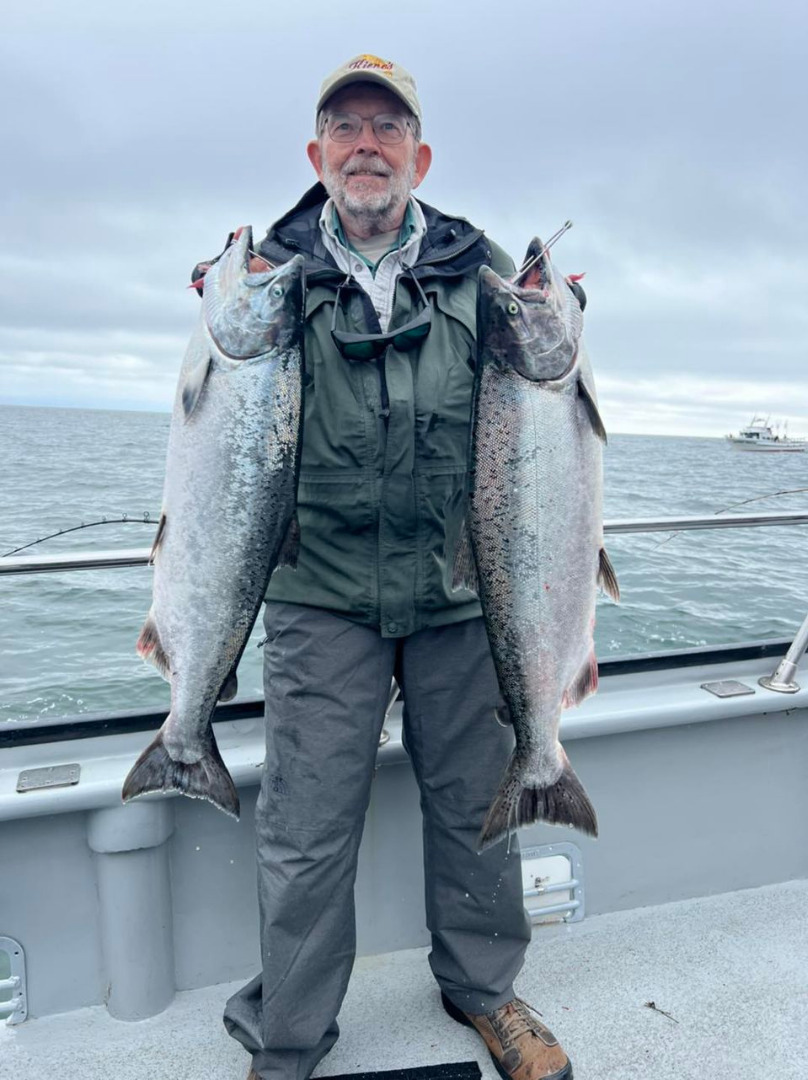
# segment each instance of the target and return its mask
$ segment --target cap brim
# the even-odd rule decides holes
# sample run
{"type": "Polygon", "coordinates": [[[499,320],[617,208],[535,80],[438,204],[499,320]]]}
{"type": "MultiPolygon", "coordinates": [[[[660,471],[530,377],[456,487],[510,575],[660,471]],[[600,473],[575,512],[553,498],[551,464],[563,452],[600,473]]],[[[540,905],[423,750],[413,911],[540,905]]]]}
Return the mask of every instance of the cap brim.
{"type": "Polygon", "coordinates": [[[370,71],[364,71],[347,74],[336,80],[319,99],[316,108],[318,114],[327,101],[337,92],[347,86],[358,83],[372,83],[380,86],[387,90],[399,99],[416,117],[420,122],[419,110],[414,109],[412,104],[392,82],[389,77],[370,71]]]}

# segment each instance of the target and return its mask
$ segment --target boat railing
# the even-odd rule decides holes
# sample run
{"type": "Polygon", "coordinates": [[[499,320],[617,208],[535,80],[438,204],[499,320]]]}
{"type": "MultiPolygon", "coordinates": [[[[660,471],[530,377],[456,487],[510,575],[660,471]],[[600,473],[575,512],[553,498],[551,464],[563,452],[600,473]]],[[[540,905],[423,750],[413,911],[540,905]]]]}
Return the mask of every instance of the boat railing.
{"type": "MultiPolygon", "coordinates": [[[[659,532],[672,533],[703,530],[802,525],[808,524],[808,512],[772,512],[750,514],[719,516],[714,514],[698,516],[619,519],[604,521],[604,533],[612,535],[659,532]]],[[[149,566],[151,549],[146,547],[107,550],[95,552],[72,552],[61,554],[31,556],[23,555],[0,557],[0,576],[149,566]]],[[[795,680],[797,665],[808,644],[808,614],[786,653],[771,675],[761,679],[760,683],[768,689],[784,693],[795,693],[800,689],[795,680]]]]}

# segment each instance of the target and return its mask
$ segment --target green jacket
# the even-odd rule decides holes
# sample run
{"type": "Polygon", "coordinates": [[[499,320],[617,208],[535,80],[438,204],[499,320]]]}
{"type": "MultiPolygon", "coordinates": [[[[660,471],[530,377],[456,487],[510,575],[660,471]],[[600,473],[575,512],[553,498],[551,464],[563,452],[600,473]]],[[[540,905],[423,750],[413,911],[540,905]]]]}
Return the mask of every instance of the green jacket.
{"type": "MultiPolygon", "coordinates": [[[[303,440],[298,495],[301,546],[297,569],[278,569],[271,579],[266,599],[322,607],[379,629],[384,637],[401,637],[422,628],[456,622],[482,614],[474,593],[451,590],[451,552],[463,517],[475,346],[477,271],[484,262],[503,275],[514,272],[510,257],[464,219],[448,217],[422,203],[428,229],[413,270],[434,309],[430,334],[416,350],[398,351],[391,346],[379,361],[348,361],[341,356],[330,335],[336,288],[345,278],[323,246],[318,221],[326,195],[319,183],[283,218],[271,227],[258,252],[276,265],[300,252],[306,256],[307,285],[303,440]]],[[[343,294],[341,329],[379,332],[378,320],[367,296],[359,289],[343,294]]],[[[391,328],[401,325],[422,307],[408,272],[398,280],[391,328]]]]}

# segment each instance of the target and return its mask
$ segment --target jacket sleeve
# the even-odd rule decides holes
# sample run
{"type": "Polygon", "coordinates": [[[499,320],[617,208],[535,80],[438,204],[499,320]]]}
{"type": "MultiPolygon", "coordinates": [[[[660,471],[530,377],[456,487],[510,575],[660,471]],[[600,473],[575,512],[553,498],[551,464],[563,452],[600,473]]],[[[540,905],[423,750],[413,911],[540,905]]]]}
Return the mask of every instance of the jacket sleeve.
{"type": "Polygon", "coordinates": [[[510,256],[498,245],[486,235],[486,239],[491,252],[491,267],[499,276],[510,276],[515,272],[516,268],[510,256]]]}

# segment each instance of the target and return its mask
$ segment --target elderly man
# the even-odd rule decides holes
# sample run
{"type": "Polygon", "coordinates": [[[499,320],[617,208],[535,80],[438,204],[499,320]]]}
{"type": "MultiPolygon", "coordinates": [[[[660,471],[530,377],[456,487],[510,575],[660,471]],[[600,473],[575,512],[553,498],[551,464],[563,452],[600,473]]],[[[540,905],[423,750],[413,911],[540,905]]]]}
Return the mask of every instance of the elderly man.
{"type": "Polygon", "coordinates": [[[400,65],[367,54],[349,61],[324,81],[317,106],[316,137],[306,149],[319,181],[269,232],[258,253],[272,266],[304,253],[307,269],[305,422],[298,501],[301,541],[298,569],[277,571],[267,593],[265,663],[267,755],[256,819],[263,972],[226,1004],[225,1025],[253,1056],[250,1080],[305,1080],[338,1038],[337,1018],[355,955],[354,879],[382,722],[393,676],[404,695],[404,742],[421,789],[427,917],[432,943],[429,961],[448,1015],[480,1032],[504,1080],[571,1079],[570,1061],[550,1032],[516,996],[513,985],[529,939],[517,846],[501,843],[478,855],[475,838],[513,746],[513,734],[494,719],[501,701],[478,600],[468,591],[453,592],[447,559],[462,519],[474,358],[477,272],[483,263],[506,275],[514,269],[508,257],[468,221],[441,213],[411,196],[429,170],[432,153],[421,137],[421,110],[413,79],[400,65]]]}

